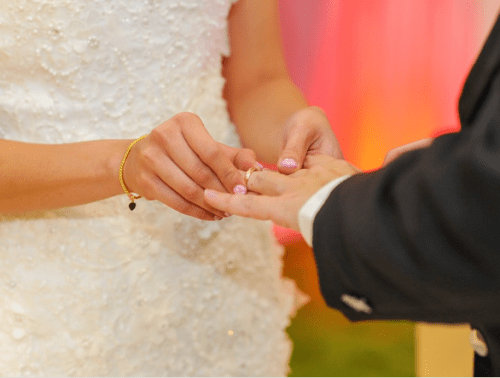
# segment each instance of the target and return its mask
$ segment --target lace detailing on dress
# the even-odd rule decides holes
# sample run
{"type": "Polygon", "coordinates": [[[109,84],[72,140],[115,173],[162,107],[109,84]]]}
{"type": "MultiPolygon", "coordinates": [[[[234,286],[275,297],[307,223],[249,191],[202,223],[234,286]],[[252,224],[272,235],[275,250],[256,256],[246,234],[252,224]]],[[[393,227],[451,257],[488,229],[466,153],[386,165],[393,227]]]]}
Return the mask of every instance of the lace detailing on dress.
{"type": "MultiPolygon", "coordinates": [[[[234,217],[214,224],[185,217],[158,203],[143,201],[132,214],[128,209],[125,195],[97,203],[54,211],[0,217],[0,371],[5,375],[136,375],[207,375],[287,375],[290,346],[285,330],[295,306],[294,286],[281,278],[281,250],[271,239],[270,224],[234,217]]],[[[93,139],[137,137],[180,111],[190,111],[199,115],[216,140],[238,144],[222,98],[221,55],[228,53],[226,19],[232,0],[16,0],[0,2],[0,138],[46,143],[59,143],[93,139]]]]}
{"type": "MultiPolygon", "coordinates": [[[[3,279],[0,300],[1,309],[0,336],[3,341],[0,345],[0,370],[10,375],[103,375],[126,376],[148,375],[201,376],[224,375],[283,375],[287,373],[287,365],[290,349],[284,330],[288,325],[288,314],[294,306],[292,292],[286,294],[283,288],[277,288],[279,267],[272,268],[274,275],[261,274],[252,267],[243,267],[255,277],[268,283],[267,294],[251,287],[252,279],[234,280],[235,271],[219,273],[209,265],[193,262],[189,263],[180,255],[167,251],[154,239],[143,246],[142,251],[131,250],[132,257],[127,256],[128,251],[120,241],[116,241],[125,257],[111,256],[111,250],[98,251],[106,255],[100,258],[94,255],[89,262],[86,258],[86,248],[69,248],[76,240],[83,244],[83,238],[78,237],[65,244],[52,244],[44,255],[39,256],[36,251],[21,251],[21,256],[16,256],[16,248],[7,247],[11,253],[3,254],[3,279]]],[[[243,269],[238,259],[233,269],[243,269]]],[[[88,240],[90,246],[101,246],[88,240]]],[[[261,240],[253,247],[260,249],[261,240]]],[[[116,236],[116,231],[109,227],[110,232],[116,236]]]]}
{"type": "Polygon", "coordinates": [[[224,101],[221,97],[224,81],[220,74],[221,66],[221,54],[229,54],[225,21],[232,0],[145,0],[141,1],[121,0],[64,1],[60,0],[17,0],[0,3],[0,120],[0,137],[41,142],[66,142],[100,138],[137,137],[180,111],[192,111],[200,116],[216,139],[223,139],[229,123],[224,101]]]}

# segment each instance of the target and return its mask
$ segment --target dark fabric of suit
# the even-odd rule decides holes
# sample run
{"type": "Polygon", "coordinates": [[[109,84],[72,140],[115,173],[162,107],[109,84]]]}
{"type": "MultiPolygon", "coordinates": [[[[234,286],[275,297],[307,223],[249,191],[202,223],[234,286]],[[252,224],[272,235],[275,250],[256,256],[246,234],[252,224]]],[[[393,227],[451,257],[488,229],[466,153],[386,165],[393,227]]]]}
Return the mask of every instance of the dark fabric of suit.
{"type": "Polygon", "coordinates": [[[314,224],[313,243],[322,293],[329,306],[341,310],[350,320],[387,319],[404,319],[416,321],[450,323],[469,323],[481,330],[489,349],[489,357],[476,359],[476,375],[500,375],[500,22],[498,19],[465,83],[459,103],[461,132],[439,136],[429,148],[407,153],[380,171],[354,176],[345,181],[334,190],[316,217],[314,224]],[[344,294],[363,299],[372,309],[371,313],[353,310],[341,299],[344,294]]]}

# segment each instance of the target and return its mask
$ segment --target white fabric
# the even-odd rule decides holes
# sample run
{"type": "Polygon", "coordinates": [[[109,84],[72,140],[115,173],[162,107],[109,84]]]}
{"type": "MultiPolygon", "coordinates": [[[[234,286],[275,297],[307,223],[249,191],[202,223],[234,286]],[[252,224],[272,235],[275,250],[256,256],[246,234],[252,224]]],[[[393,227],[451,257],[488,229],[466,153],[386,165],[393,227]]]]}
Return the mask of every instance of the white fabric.
{"type": "MultiPolygon", "coordinates": [[[[270,224],[234,217],[217,223],[200,221],[180,215],[158,203],[139,200],[136,211],[129,212],[125,195],[93,204],[49,212],[0,217],[0,372],[5,376],[26,375],[135,376],[287,375],[291,346],[285,331],[297,303],[294,284],[282,278],[281,250],[271,237],[270,224]]],[[[235,145],[239,144],[222,97],[221,54],[229,54],[226,27],[232,0],[16,0],[0,2],[0,138],[39,143],[60,143],[109,138],[137,138],[180,111],[190,111],[199,115],[215,139],[235,145]]]]}
{"type": "Polygon", "coordinates": [[[308,200],[299,210],[298,219],[299,228],[302,235],[307,244],[311,247],[313,246],[313,228],[315,217],[335,188],[341,183],[352,176],[350,175],[346,175],[333,180],[325,185],[312,196],[308,200]]]}

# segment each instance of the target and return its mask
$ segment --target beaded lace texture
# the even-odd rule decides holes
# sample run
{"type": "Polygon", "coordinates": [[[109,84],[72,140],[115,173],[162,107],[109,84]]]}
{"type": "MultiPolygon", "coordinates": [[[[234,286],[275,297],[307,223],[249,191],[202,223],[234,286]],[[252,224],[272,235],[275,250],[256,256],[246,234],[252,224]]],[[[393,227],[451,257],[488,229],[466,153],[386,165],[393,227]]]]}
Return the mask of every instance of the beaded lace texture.
{"type": "MultiPolygon", "coordinates": [[[[108,376],[245,376],[286,376],[292,346],[285,332],[299,299],[293,283],[282,277],[282,251],[271,236],[269,223],[234,217],[217,222],[205,222],[184,216],[158,203],[143,200],[133,213],[127,208],[128,199],[124,194],[98,203],[52,211],[0,217],[0,373],[4,376],[108,376]]],[[[64,143],[96,139],[137,138],[182,110],[198,114],[215,140],[238,146],[238,139],[228,115],[222,94],[221,57],[228,54],[227,17],[233,0],[12,0],[0,2],[0,138],[37,143],[64,143]]]]}

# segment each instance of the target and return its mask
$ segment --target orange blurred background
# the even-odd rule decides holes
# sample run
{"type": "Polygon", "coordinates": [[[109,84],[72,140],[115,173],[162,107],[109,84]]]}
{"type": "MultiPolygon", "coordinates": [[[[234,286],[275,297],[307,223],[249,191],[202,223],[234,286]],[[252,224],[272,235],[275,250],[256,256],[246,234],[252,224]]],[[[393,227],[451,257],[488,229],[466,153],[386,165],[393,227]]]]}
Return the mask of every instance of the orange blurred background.
{"type": "MultiPolygon", "coordinates": [[[[347,160],[367,171],[378,168],[389,150],[406,143],[459,129],[457,103],[462,85],[500,6],[500,0],[463,1],[449,0],[312,0],[280,0],[280,7],[284,47],[290,73],[297,85],[303,90],[311,105],[320,106],[326,111],[347,160]]],[[[409,347],[413,337],[413,325],[408,323],[382,323],[370,324],[375,330],[348,323],[342,316],[326,307],[319,293],[313,256],[298,234],[276,227],[277,238],[288,247],[285,259],[285,274],[295,279],[302,290],[311,296],[311,302],[300,311],[289,331],[296,345],[292,363],[292,375],[408,375],[413,371],[413,349],[409,347]],[[303,338],[328,335],[325,339],[338,337],[341,332],[357,334],[358,344],[343,348],[338,345],[329,349],[342,356],[325,355],[321,358],[333,362],[317,369],[319,363],[314,355],[322,352],[312,341],[308,344],[303,338]],[[401,360],[411,367],[392,369],[393,359],[401,360]],[[364,371],[357,368],[356,361],[373,361],[364,371]],[[391,349],[394,343],[402,347],[406,354],[400,355],[391,349]],[[352,359],[352,353],[362,353],[360,358],[351,363],[341,361],[352,359]],[[377,352],[387,350],[386,364],[376,360],[385,360],[377,352]],[[361,337],[352,327],[360,327],[361,337]],[[307,327],[305,331],[293,327],[307,327]]],[[[337,343],[349,343],[349,337],[341,336],[337,343]]]]}

